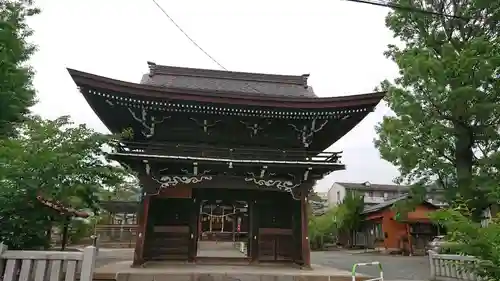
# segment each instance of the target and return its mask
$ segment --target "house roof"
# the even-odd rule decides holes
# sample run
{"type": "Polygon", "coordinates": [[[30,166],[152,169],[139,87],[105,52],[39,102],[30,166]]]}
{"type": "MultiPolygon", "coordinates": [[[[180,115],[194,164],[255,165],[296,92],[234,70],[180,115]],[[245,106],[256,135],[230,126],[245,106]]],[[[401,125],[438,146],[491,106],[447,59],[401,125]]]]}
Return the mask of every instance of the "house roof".
{"type": "Polygon", "coordinates": [[[171,88],[179,88],[197,90],[225,91],[244,94],[271,96],[280,96],[306,98],[317,98],[311,86],[306,83],[310,74],[296,75],[283,75],[241,72],[214,70],[158,65],[152,62],[148,62],[150,72],[142,76],[141,84],[171,88]]]}
{"type": "Polygon", "coordinates": [[[359,183],[338,182],[336,183],[340,185],[347,189],[351,190],[368,191],[407,191],[411,188],[409,186],[395,185],[376,184],[372,184],[368,182],[360,183],[359,183]]]}
{"type": "MultiPolygon", "coordinates": [[[[376,212],[384,209],[390,207],[396,203],[402,200],[404,200],[408,198],[407,194],[386,201],[376,205],[369,206],[365,206],[364,211],[363,209],[362,214],[367,214],[376,212]]],[[[422,203],[428,205],[429,205],[438,209],[440,207],[426,200],[422,203]]]]}
{"type": "Polygon", "coordinates": [[[74,217],[85,218],[89,217],[89,214],[86,212],[77,210],[70,207],[65,206],[60,202],[47,199],[41,196],[37,196],[36,199],[42,204],[47,207],[52,209],[57,212],[58,212],[63,215],[69,215],[74,217]]]}

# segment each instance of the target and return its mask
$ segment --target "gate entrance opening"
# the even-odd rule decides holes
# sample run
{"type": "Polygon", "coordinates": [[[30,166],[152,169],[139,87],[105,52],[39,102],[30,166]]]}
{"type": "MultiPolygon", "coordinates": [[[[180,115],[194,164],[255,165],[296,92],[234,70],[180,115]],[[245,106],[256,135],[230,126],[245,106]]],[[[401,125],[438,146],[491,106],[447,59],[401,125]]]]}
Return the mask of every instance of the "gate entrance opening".
{"type": "Polygon", "coordinates": [[[213,257],[236,258],[248,258],[247,245],[248,240],[248,205],[246,201],[240,201],[234,200],[230,201],[224,200],[203,200],[200,205],[199,226],[198,238],[197,257],[213,257]]]}

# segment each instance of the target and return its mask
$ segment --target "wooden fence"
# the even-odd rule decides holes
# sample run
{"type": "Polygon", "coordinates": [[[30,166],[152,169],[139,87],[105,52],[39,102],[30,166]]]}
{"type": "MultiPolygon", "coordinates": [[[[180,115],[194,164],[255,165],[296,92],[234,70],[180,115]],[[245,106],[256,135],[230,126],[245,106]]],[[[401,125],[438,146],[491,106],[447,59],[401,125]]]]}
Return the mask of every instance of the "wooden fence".
{"type": "Polygon", "coordinates": [[[469,256],[465,256],[445,254],[438,254],[429,250],[430,274],[431,280],[442,281],[452,281],[456,280],[473,281],[479,281],[479,279],[472,273],[471,269],[475,264],[477,262],[476,258],[469,256]]]}
{"type": "Polygon", "coordinates": [[[0,280],[5,281],[73,281],[77,280],[84,281],[92,281],[94,271],[96,256],[96,248],[92,246],[87,247],[81,252],[45,251],[36,251],[8,250],[4,244],[0,244],[0,280]]]}

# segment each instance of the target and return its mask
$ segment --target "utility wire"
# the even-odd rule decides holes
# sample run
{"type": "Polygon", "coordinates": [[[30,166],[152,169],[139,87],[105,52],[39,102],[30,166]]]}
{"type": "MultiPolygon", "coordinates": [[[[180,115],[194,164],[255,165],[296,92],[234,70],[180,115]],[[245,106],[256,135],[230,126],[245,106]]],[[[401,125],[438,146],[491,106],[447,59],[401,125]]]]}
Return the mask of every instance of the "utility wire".
{"type": "Polygon", "coordinates": [[[344,1],[359,3],[372,5],[376,6],[385,7],[397,10],[400,10],[425,14],[444,17],[451,18],[466,20],[470,20],[472,19],[466,17],[448,14],[431,11],[418,8],[410,6],[407,6],[396,4],[391,3],[391,1],[385,0],[346,0],[344,1]]]}
{"type": "Polygon", "coordinates": [[[229,71],[220,63],[206,51],[193,39],[184,31],[168,13],[162,8],[156,0],[152,0],[153,2],[160,10],[176,27],[176,28],[184,34],[186,38],[190,40],[193,45],[194,45],[208,57],[215,63],[224,70],[229,71]]]}
{"type": "MultiPolygon", "coordinates": [[[[226,68],[213,57],[198,44],[197,43],[194,39],[187,34],[187,32],[182,29],[176,22],[159,4],[156,0],[152,0],[153,2],[168,19],[174,24],[176,28],[184,34],[186,38],[209,58],[221,68],[226,71],[230,71],[226,68]]],[[[244,82],[245,86],[257,92],[258,93],[262,94],[262,92],[249,84],[250,83],[244,82]]]]}

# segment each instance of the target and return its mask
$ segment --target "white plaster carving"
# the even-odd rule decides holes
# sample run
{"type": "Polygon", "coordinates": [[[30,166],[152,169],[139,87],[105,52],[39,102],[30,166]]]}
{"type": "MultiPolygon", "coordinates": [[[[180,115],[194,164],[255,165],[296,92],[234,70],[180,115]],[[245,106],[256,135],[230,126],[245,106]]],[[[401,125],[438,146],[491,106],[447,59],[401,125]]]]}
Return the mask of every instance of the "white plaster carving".
{"type": "Polygon", "coordinates": [[[257,178],[254,173],[246,173],[250,176],[243,179],[247,182],[252,182],[257,185],[266,187],[271,188],[276,188],[287,192],[290,193],[295,200],[300,200],[300,198],[296,198],[294,194],[294,188],[295,188],[301,185],[301,183],[295,184],[291,181],[275,180],[266,180],[257,178]]]}
{"type": "Polygon", "coordinates": [[[141,106],[141,116],[137,116],[137,115],[132,108],[128,107],[127,108],[130,113],[134,119],[140,123],[143,127],[145,129],[140,132],[147,138],[150,138],[154,136],[155,132],[155,128],[158,124],[162,123],[167,119],[171,118],[170,116],[162,117],[162,119],[161,120],[157,120],[155,116],[150,115],[148,119],[148,112],[145,107],[141,106]]]}
{"type": "Polygon", "coordinates": [[[187,184],[195,184],[203,181],[204,180],[212,180],[212,176],[194,176],[190,177],[186,176],[162,176],[159,181],[161,184],[161,188],[165,188],[172,187],[180,183],[187,184]]]}
{"type": "Polygon", "coordinates": [[[197,125],[201,127],[206,134],[209,135],[210,133],[208,129],[213,127],[218,123],[222,121],[220,120],[218,120],[210,124],[208,122],[206,119],[201,122],[194,118],[188,118],[193,121],[194,121],[197,125]]]}
{"type": "Polygon", "coordinates": [[[250,130],[250,136],[253,137],[257,135],[263,128],[256,123],[254,124],[250,124],[243,121],[241,121],[239,122],[246,126],[246,128],[250,130]]]}
{"type": "Polygon", "coordinates": [[[318,132],[324,128],[328,122],[328,120],[324,120],[324,122],[320,125],[318,127],[316,123],[317,119],[313,119],[310,126],[306,125],[305,124],[302,128],[298,128],[296,125],[292,124],[287,124],[290,126],[297,132],[299,133],[299,138],[302,142],[305,148],[309,147],[312,141],[312,139],[311,139],[316,132],[318,132]]]}
{"type": "MultiPolygon", "coordinates": [[[[155,181],[160,184],[160,188],[164,188],[173,187],[176,185],[181,183],[186,184],[195,184],[203,181],[204,180],[212,180],[212,176],[206,174],[210,173],[210,170],[206,170],[201,173],[201,174],[193,176],[182,176],[174,175],[162,176],[158,179],[153,176],[150,177],[155,181]]],[[[188,171],[184,169],[180,170],[185,173],[189,172],[188,171]]],[[[165,170],[167,169],[162,169],[165,170]]]]}

